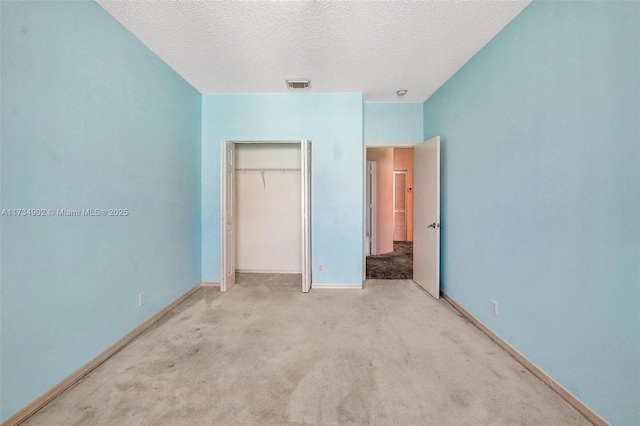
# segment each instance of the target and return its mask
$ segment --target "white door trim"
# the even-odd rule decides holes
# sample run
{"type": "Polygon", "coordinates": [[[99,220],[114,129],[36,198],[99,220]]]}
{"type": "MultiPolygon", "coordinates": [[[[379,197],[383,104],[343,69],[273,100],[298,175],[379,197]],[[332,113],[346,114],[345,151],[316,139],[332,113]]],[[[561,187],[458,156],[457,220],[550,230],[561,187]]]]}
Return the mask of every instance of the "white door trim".
{"type": "MultiPolygon", "coordinates": [[[[311,147],[311,141],[304,139],[299,140],[221,140],[220,176],[221,180],[220,195],[220,225],[221,233],[220,237],[221,291],[228,290],[224,284],[227,273],[227,258],[226,229],[226,225],[225,214],[227,201],[225,196],[226,174],[226,151],[227,143],[238,144],[300,144],[301,150],[308,146],[311,147]]],[[[302,272],[309,277],[308,281],[303,278],[303,286],[302,290],[305,291],[305,287],[311,288],[311,273],[312,268],[311,257],[311,195],[310,191],[311,187],[311,160],[310,151],[301,156],[302,201],[301,206],[302,221],[303,225],[302,252],[302,272]],[[307,164],[302,164],[304,157],[309,159],[307,164]],[[309,171],[309,175],[305,176],[305,171],[309,171]]]]}
{"type": "Polygon", "coordinates": [[[220,287],[222,292],[225,292],[235,285],[235,243],[236,239],[235,208],[235,144],[227,141],[222,141],[220,155],[221,155],[220,170],[221,177],[220,182],[220,237],[221,243],[220,260],[221,264],[220,277],[220,287]],[[233,240],[233,248],[229,251],[229,233],[231,233],[233,240]],[[233,271],[229,271],[229,265],[233,265],[233,271]],[[228,173],[230,169],[234,172],[228,173]]]}
{"type": "MultiPolygon", "coordinates": [[[[375,161],[371,162],[370,177],[370,188],[371,192],[370,197],[370,206],[366,206],[370,209],[369,216],[370,214],[370,251],[371,255],[375,255],[378,253],[377,248],[377,163],[375,161]]],[[[366,193],[365,195],[365,201],[366,199],[366,193]]],[[[365,240],[366,242],[366,235],[365,240]]]]}
{"type": "Polygon", "coordinates": [[[396,143],[382,142],[371,141],[369,142],[365,142],[365,153],[367,148],[411,148],[415,146],[418,142],[400,142],[396,143]]]}

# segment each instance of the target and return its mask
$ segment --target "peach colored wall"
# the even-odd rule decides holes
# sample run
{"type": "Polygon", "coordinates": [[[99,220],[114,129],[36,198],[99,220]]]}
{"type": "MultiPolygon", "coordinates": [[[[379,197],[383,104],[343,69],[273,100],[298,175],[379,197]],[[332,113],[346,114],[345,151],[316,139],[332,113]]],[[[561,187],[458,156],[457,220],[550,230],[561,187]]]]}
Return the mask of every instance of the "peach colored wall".
{"type": "Polygon", "coordinates": [[[407,241],[413,241],[413,160],[413,148],[394,148],[393,152],[394,170],[398,171],[405,170],[407,171],[407,190],[408,188],[407,197],[407,241]]]}
{"type": "Polygon", "coordinates": [[[367,151],[367,161],[376,161],[377,179],[377,225],[376,229],[377,235],[377,254],[381,254],[388,253],[393,251],[393,175],[394,166],[393,153],[394,148],[369,148],[367,151]]]}

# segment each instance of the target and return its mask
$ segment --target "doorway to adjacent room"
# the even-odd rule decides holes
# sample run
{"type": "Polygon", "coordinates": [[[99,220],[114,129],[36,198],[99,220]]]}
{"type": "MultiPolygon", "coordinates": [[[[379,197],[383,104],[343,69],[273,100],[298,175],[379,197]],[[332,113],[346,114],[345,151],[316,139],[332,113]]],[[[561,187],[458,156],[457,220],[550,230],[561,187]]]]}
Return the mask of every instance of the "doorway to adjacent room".
{"type": "Polygon", "coordinates": [[[365,198],[364,279],[412,279],[435,297],[439,298],[440,185],[440,137],[435,137],[423,143],[396,145],[365,144],[365,167],[364,192],[365,198]]]}
{"type": "Polygon", "coordinates": [[[368,212],[366,222],[367,247],[366,248],[366,279],[411,279],[413,275],[413,147],[399,148],[382,147],[380,148],[368,148],[366,153],[368,171],[366,186],[368,212]]]}

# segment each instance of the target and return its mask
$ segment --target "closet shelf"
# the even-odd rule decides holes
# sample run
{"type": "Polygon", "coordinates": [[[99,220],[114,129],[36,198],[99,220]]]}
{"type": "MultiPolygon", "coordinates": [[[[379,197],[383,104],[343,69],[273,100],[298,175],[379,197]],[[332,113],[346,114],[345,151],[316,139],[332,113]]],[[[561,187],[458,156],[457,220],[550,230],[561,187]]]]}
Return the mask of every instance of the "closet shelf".
{"type": "Polygon", "coordinates": [[[301,169],[299,168],[236,168],[235,171],[245,172],[248,171],[271,172],[274,171],[286,172],[284,171],[301,171],[301,169]]]}

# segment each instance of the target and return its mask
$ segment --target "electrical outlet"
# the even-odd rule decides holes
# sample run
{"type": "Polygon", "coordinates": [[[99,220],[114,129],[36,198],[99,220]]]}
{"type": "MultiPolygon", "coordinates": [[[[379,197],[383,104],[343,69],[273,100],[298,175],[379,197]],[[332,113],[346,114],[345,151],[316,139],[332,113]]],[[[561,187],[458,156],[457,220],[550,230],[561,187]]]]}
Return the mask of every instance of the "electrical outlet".
{"type": "Polygon", "coordinates": [[[323,264],[318,264],[318,271],[321,272],[323,271],[323,264]]]}
{"type": "Polygon", "coordinates": [[[144,305],[145,303],[145,294],[146,293],[143,292],[139,293],[139,305],[140,307],[144,305]]]}
{"type": "Polygon", "coordinates": [[[498,315],[498,306],[497,302],[492,300],[491,303],[491,313],[496,316],[498,315]]]}

